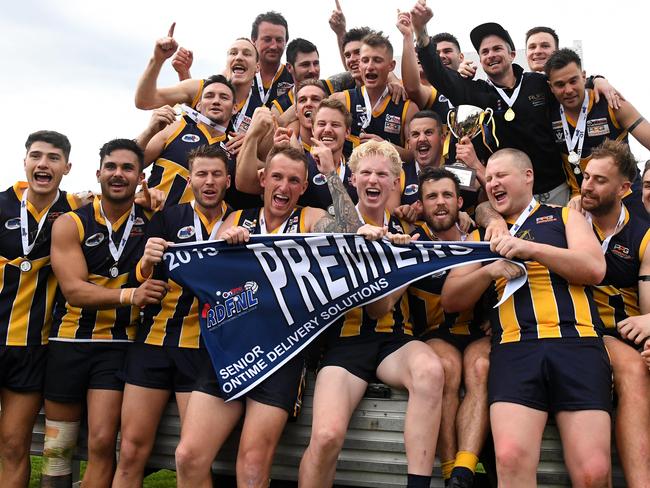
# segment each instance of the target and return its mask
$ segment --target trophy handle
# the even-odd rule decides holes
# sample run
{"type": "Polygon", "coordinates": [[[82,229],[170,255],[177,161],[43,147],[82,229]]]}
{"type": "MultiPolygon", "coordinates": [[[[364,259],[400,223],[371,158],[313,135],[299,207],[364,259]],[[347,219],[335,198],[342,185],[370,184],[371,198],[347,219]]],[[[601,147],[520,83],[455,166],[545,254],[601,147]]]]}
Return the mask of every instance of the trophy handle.
{"type": "Polygon", "coordinates": [[[493,115],[493,109],[489,107],[487,108],[486,108],[484,112],[485,114],[489,114],[489,116],[487,120],[484,119],[483,123],[486,124],[490,123],[492,121],[493,115]]]}
{"type": "Polygon", "coordinates": [[[454,113],[454,109],[452,109],[448,111],[447,116],[447,128],[456,139],[460,139],[456,133],[454,131],[450,118],[451,115],[453,111],[454,113]]]}

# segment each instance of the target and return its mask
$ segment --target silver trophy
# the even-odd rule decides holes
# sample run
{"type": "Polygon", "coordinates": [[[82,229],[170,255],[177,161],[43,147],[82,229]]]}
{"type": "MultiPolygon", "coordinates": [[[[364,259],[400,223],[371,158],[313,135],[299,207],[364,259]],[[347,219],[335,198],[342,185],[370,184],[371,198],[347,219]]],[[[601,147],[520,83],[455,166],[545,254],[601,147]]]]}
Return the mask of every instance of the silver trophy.
{"type": "MultiPolygon", "coordinates": [[[[489,123],[493,116],[493,111],[490,107],[484,110],[478,107],[471,105],[461,105],[451,109],[448,113],[447,118],[447,124],[450,131],[459,141],[464,137],[468,137],[472,139],[481,132],[482,125],[489,123]]],[[[478,190],[473,186],[476,178],[476,171],[468,166],[462,161],[457,160],[454,164],[444,167],[454,173],[460,181],[460,185],[461,189],[471,191],[478,190]]]]}

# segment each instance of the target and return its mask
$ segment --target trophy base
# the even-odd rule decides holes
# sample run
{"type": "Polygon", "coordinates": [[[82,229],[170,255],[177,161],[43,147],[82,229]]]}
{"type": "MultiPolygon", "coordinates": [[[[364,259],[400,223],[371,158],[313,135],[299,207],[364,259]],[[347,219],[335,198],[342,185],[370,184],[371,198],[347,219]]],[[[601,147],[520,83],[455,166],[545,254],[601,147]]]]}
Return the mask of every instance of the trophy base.
{"type": "Polygon", "coordinates": [[[479,188],[477,188],[474,186],[476,179],[476,171],[473,169],[460,162],[450,165],[445,165],[444,168],[456,175],[459,180],[460,184],[460,189],[465,191],[472,192],[477,192],[479,188]]]}

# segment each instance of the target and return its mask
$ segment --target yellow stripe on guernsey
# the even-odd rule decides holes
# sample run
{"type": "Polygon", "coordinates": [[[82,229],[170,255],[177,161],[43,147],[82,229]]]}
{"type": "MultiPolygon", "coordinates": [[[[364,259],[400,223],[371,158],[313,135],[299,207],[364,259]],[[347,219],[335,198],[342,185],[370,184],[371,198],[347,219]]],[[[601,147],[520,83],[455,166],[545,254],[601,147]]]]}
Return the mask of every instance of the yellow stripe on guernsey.
{"type": "MultiPolygon", "coordinates": [[[[161,308],[154,318],[151,328],[144,341],[147,345],[163,346],[166,336],[168,318],[177,316],[176,311],[183,289],[179,284],[170,279],[168,281],[170,289],[161,303],[161,308]]],[[[181,347],[192,348],[199,348],[199,331],[198,300],[194,298],[189,313],[183,318],[181,328],[181,336],[177,345],[181,347]]]]}
{"type": "MultiPolygon", "coordinates": [[[[184,179],[189,178],[189,173],[188,169],[179,164],[167,159],[160,158],[156,161],[155,165],[163,169],[162,173],[160,183],[152,188],[154,188],[163,192],[167,195],[170,193],[173,184],[176,180],[177,177],[184,179]]],[[[178,203],[190,203],[194,198],[191,187],[187,186],[181,198],[178,203]]]]}
{"type": "MultiPolygon", "coordinates": [[[[45,297],[37,297],[35,292],[38,282],[38,276],[40,271],[51,263],[49,255],[43,258],[31,260],[32,268],[27,272],[20,272],[18,286],[11,310],[8,325],[7,335],[5,339],[7,346],[25,346],[27,339],[29,322],[34,301],[45,299],[45,321],[43,325],[41,336],[41,344],[47,344],[52,320],[52,308],[57,284],[53,273],[49,273],[45,297]]],[[[19,257],[12,260],[0,257],[0,293],[2,293],[2,285],[5,279],[5,270],[10,266],[18,270],[23,258],[19,257]]]]}
{"type": "MultiPolygon", "coordinates": [[[[116,309],[109,309],[105,310],[97,310],[92,336],[87,340],[100,341],[105,340],[114,341],[111,331],[116,321],[116,309]]],[[[76,339],[82,309],[78,307],[74,307],[67,303],[66,304],[67,313],[62,317],[58,333],[56,339],[61,340],[71,340],[76,339]]],[[[115,278],[109,278],[102,276],[93,274],[89,274],[88,279],[89,282],[98,286],[111,289],[119,289],[127,282],[129,273],[124,273],[115,278]]],[[[133,340],[135,336],[135,330],[136,324],[139,318],[139,307],[132,306],[130,316],[130,324],[126,329],[129,340],[133,340]]]]}

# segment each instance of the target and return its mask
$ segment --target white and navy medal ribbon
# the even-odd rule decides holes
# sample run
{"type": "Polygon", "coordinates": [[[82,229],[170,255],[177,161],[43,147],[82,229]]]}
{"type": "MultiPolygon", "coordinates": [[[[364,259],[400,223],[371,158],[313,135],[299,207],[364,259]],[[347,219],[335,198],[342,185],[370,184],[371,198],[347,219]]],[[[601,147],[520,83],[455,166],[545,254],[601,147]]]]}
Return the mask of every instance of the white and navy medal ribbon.
{"type": "Polygon", "coordinates": [[[29,240],[29,226],[27,206],[27,197],[28,189],[26,188],[23,193],[21,200],[20,215],[20,221],[21,239],[23,255],[26,259],[20,263],[20,269],[25,272],[31,269],[31,263],[27,258],[28,254],[32,251],[38,239],[38,237],[47,219],[47,215],[52,207],[58,200],[60,196],[60,192],[58,190],[54,199],[47,209],[45,213],[38,222],[37,231],[34,239],[30,245],[29,240]]]}
{"type": "Polygon", "coordinates": [[[509,96],[506,94],[504,89],[496,86],[488,77],[487,82],[493,87],[508,106],[510,110],[511,110],[518,97],[521,87],[523,80],[523,74],[520,78],[519,82],[515,88],[511,96],[509,96]]]}
{"type": "MultiPolygon", "coordinates": [[[[607,251],[611,239],[621,230],[624,225],[625,219],[626,214],[624,205],[622,203],[621,208],[619,216],[617,223],[613,232],[602,241],[601,248],[604,255],[607,251]]],[[[586,217],[587,221],[593,226],[592,219],[592,215],[587,212],[586,217]]]]}
{"type": "Polygon", "coordinates": [[[512,236],[516,236],[516,234],[538,204],[535,198],[533,197],[530,202],[524,210],[516,220],[509,230],[509,231],[512,236]]]}
{"type": "Polygon", "coordinates": [[[116,278],[119,274],[118,266],[119,260],[125,249],[133,226],[135,221],[135,205],[132,205],[131,210],[126,223],[122,237],[120,240],[119,246],[116,246],[112,237],[112,223],[107,219],[100,199],[99,207],[100,205],[100,212],[106,224],[108,235],[108,243],[109,251],[115,263],[108,271],[112,278],[116,278]]]}
{"type": "Polygon", "coordinates": [[[182,111],[196,123],[201,123],[214,129],[220,132],[226,133],[227,128],[213,121],[196,110],[192,108],[185,104],[182,104],[181,107],[182,111]]]}
{"type": "Polygon", "coordinates": [[[365,117],[362,118],[362,128],[364,129],[368,127],[372,119],[372,115],[374,110],[382,104],[382,103],[389,94],[388,86],[386,86],[382,94],[373,107],[371,104],[370,99],[365,85],[361,90],[363,96],[365,109],[365,117]]]}
{"type": "Polygon", "coordinates": [[[285,234],[288,222],[293,215],[295,209],[291,212],[289,216],[278,226],[276,232],[269,232],[266,226],[266,223],[264,215],[264,207],[260,211],[259,221],[260,223],[260,234],[268,234],[272,233],[285,234]]]}
{"type": "Polygon", "coordinates": [[[342,183],[345,183],[346,163],[346,162],[343,156],[342,155],[338,166],[336,170],[339,177],[342,183]]]}
{"type": "Polygon", "coordinates": [[[259,71],[255,73],[256,82],[259,94],[261,100],[263,105],[267,105],[266,104],[270,96],[271,91],[278,75],[283,68],[281,63],[273,78],[272,79],[271,84],[268,91],[265,92],[261,75],[259,71]]]}
{"type": "Polygon", "coordinates": [[[237,114],[233,123],[233,128],[236,133],[239,129],[246,115],[252,96],[252,87],[251,87],[244,105],[240,111],[237,114]]]}
{"type": "Polygon", "coordinates": [[[589,95],[588,91],[585,91],[585,96],[580,111],[573,136],[571,135],[564,108],[560,103],[559,109],[566,146],[569,154],[569,162],[579,168],[579,164],[582,153],[583,146],[586,129],[587,113],[589,102],[589,95]]]}
{"type": "MultiPolygon", "coordinates": [[[[200,218],[195,208],[195,201],[192,201],[191,204],[193,211],[194,226],[195,228],[196,241],[204,241],[200,218]]],[[[219,229],[223,223],[227,207],[225,203],[226,202],[222,202],[222,212],[221,216],[215,223],[213,227],[208,240],[215,240],[217,233],[219,229]]]]}

